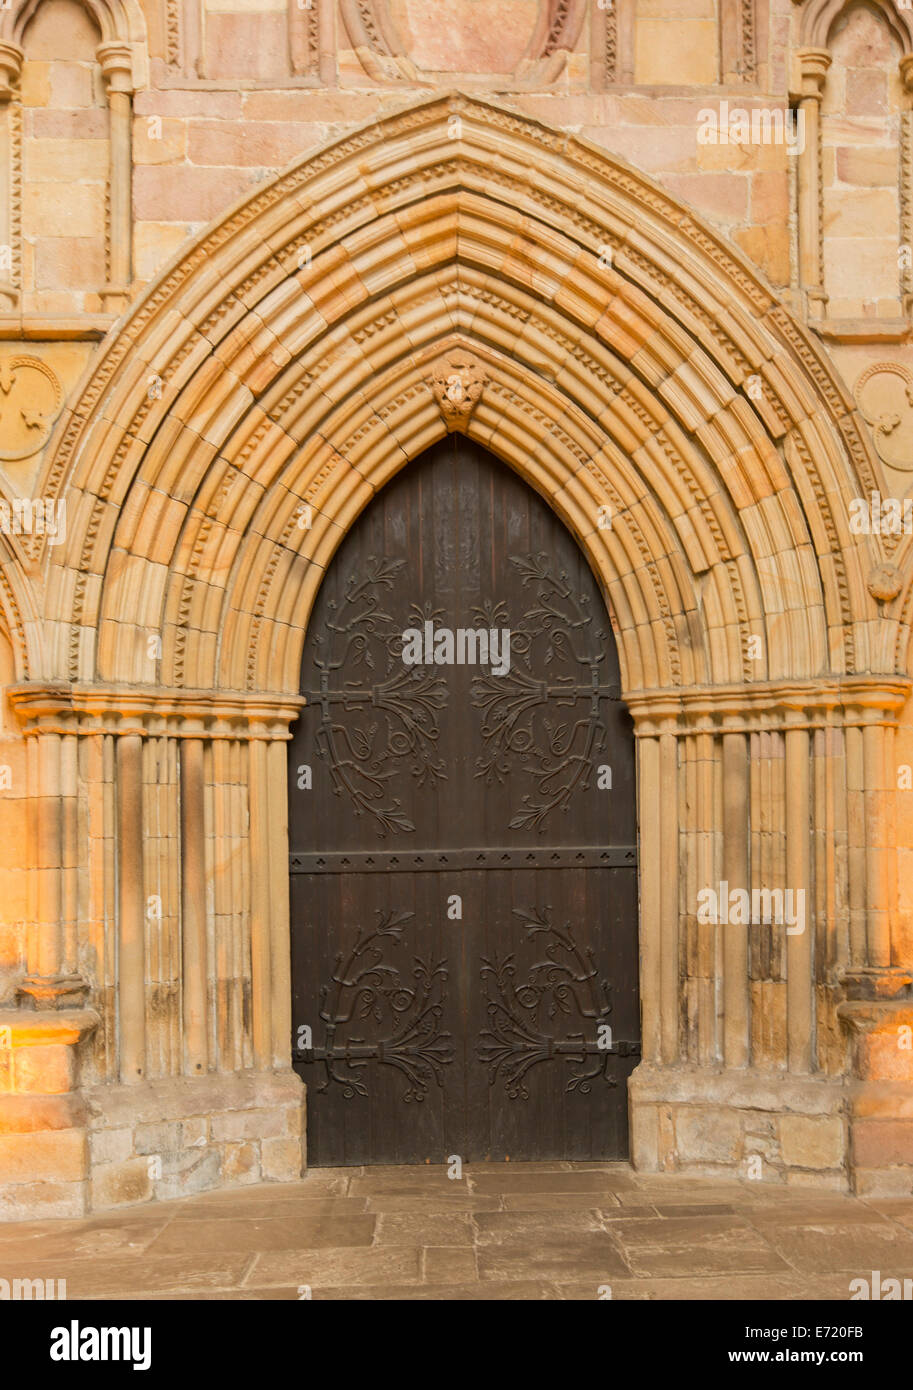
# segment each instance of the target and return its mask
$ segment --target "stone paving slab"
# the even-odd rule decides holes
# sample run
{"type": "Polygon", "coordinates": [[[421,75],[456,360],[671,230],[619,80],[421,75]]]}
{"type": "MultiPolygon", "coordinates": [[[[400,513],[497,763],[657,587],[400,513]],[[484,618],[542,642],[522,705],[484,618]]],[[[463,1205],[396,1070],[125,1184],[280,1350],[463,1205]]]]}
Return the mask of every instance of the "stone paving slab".
{"type": "Polygon", "coordinates": [[[66,1279],[70,1299],[232,1300],[527,1300],[646,1299],[764,1300],[849,1299],[849,1279],[880,1270],[883,1277],[913,1278],[913,1198],[864,1200],[828,1191],[634,1173],[627,1165],[554,1163],[469,1165],[460,1180],[450,1180],[444,1167],[317,1170],[297,1183],[246,1187],[72,1220],[0,1224],[0,1278],[66,1279]]]}

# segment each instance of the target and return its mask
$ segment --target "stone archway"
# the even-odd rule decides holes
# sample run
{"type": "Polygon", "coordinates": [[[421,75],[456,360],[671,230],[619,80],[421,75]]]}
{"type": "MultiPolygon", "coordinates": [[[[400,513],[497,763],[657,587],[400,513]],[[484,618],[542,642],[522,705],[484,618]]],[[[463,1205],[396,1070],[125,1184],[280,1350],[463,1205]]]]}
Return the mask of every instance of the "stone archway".
{"type": "MultiPolygon", "coordinates": [[[[886,657],[901,635],[897,605],[875,601],[865,580],[883,559],[877,538],[849,534],[849,500],[874,488],[878,469],[851,398],[809,337],[743,259],[651,182],[583,142],[494,105],[453,94],[408,107],[303,160],[232,210],[161,276],[106,344],[60,423],[41,488],[72,508],[67,542],[45,558],[47,684],[23,684],[14,695],[26,734],[36,741],[35,794],[85,800],[84,834],[75,861],[54,818],[45,844],[32,996],[66,1005],[89,999],[100,1018],[81,1070],[97,1128],[130,1122],[142,1086],[167,1124],[194,1120],[209,1137],[207,1182],[233,1181],[227,1134],[256,1132],[258,1172],[289,1177],[300,1162],[299,1096],[290,1071],[285,749],[308,617],[322,574],[347,528],[386,480],[449,430],[461,429],[512,466],[545,497],[583,546],[613,612],[625,697],[637,723],[642,861],[663,866],[641,882],[641,947],[644,1057],[631,1086],[635,1162],[642,1166],[742,1165],[762,1151],[770,1178],[798,1171],[846,1182],[854,1111],[842,1012],[857,1028],[858,1047],[891,1021],[865,998],[904,995],[909,981],[892,905],[890,742],[909,683],[886,657]],[[720,883],[806,895],[806,930],[701,922],[698,893],[720,883]],[[225,1118],[252,1107],[269,1116],[261,1124],[225,1118]],[[82,881],[84,906],[63,926],[82,881]]],[[[179,1136],[161,1196],[180,1191],[186,1141],[179,1136]]],[[[91,1171],[96,1205],[119,1179],[114,1160],[91,1171]]]]}

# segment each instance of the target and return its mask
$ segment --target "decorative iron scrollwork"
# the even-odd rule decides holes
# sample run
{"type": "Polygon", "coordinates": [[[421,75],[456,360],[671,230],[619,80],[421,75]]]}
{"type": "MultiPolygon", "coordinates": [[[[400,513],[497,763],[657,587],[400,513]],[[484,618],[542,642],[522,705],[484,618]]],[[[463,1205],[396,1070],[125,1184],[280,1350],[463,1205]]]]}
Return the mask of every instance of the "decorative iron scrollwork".
{"type": "Polygon", "coordinates": [[[372,1061],[397,1068],[409,1081],[403,1100],[422,1102],[432,1083],[443,1086],[443,1067],[453,1061],[452,1035],[439,1029],[446,997],[447,961],[413,959],[412,983],[408,983],[398,968],[384,959],[384,942],[389,939],[399,942],[403,924],[415,915],[411,912],[381,912],[379,926],[365,935],[360,927],[349,955],[337,954],[331,983],[321,987],[319,1016],[325,1025],[325,1045],[296,1053],[296,1059],[323,1065],[325,1078],[315,1089],[324,1093],[332,1083],[341,1087],[344,1098],[369,1095],[367,1086],[358,1074],[372,1061]],[[370,1039],[350,1033],[351,1026],[371,1020],[378,1036],[370,1039]]]}
{"type": "Polygon", "coordinates": [[[574,593],[564,570],[554,574],[544,551],[530,556],[510,556],[510,562],[521,574],[523,587],[536,586],[536,599],[516,624],[511,623],[506,605],[502,602],[475,610],[477,626],[511,628],[511,668],[503,677],[482,673],[472,683],[472,706],[483,711],[482,735],[487,751],[476,760],[477,776],[501,782],[518,766],[533,777],[535,791],[522,794],[522,807],[509,822],[510,828],[543,831],[546,819],[556,809],[566,810],[575,790],[588,788],[595,757],[604,748],[606,733],[600,710],[601,700],[619,697],[618,687],[600,683],[600,666],[606,658],[606,632],[595,629],[586,596],[574,593]],[[575,711],[568,719],[560,716],[562,708],[575,711]]]}
{"type": "Polygon", "coordinates": [[[564,1091],[589,1094],[592,1081],[600,1077],[612,1088],[618,1083],[609,1070],[609,1057],[630,1050],[631,1044],[600,1046],[600,1026],[606,1026],[611,1009],[609,982],[599,979],[593,953],[575,943],[569,923],[562,930],[551,925],[547,910],[513,909],[513,914],[523,920],[530,940],[540,935],[545,936],[544,959],[532,965],[524,981],[516,983],[517,967],[514,952],[492,961],[482,957],[481,979],[485,982],[489,1027],[482,1031],[477,1049],[478,1058],[488,1065],[490,1086],[502,1078],[509,1098],[528,1098],[525,1076],[536,1065],[557,1059],[585,1068],[571,1072],[564,1091]],[[580,1019],[581,1030],[557,1035],[551,1026],[557,1021],[580,1019]],[[587,1059],[595,1054],[600,1059],[585,1070],[587,1059]]]}
{"type": "Polygon", "coordinates": [[[316,737],[317,753],[328,761],[335,794],[348,794],[358,815],[371,815],[380,835],[415,832],[415,824],[403,811],[401,798],[389,796],[386,785],[406,767],[419,786],[435,784],[446,777],[443,760],[436,755],[439,732],[436,713],[447,705],[446,679],[425,667],[407,667],[402,660],[402,634],[405,629],[441,617],[440,610],[420,609],[412,603],[405,621],[396,621],[381,605],[381,590],[391,589],[406,560],[371,558],[364,578],[349,577],[340,613],[332,602],[324,633],[317,634],[318,653],[313,660],[319,674],[319,689],[305,693],[309,705],[321,708],[321,722],[316,737]],[[346,677],[339,687],[333,684],[335,674],[344,668],[346,677]],[[354,714],[362,717],[344,723],[341,713],[354,714]]]}

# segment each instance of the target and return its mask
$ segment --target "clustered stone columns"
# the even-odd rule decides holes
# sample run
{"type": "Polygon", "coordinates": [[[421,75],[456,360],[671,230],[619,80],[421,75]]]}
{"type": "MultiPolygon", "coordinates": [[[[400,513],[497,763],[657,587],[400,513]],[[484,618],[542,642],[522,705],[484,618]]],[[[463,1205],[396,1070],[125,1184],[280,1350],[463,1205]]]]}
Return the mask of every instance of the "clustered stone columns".
{"type": "Polygon", "coordinates": [[[109,111],[109,145],[110,155],[108,200],[108,282],[100,293],[106,312],[120,313],[127,305],[132,274],[132,100],[134,91],[131,50],[127,44],[116,41],[101,44],[96,51],[104,79],[109,111]]]}
{"type": "Polygon", "coordinates": [[[823,227],[820,111],[826,75],[831,63],[831,55],[826,49],[806,48],[796,53],[799,75],[798,108],[804,120],[804,143],[797,157],[799,264],[799,285],[804,292],[808,317],[821,318],[825,313],[827,299],[824,286],[823,247],[823,227]]]}
{"type": "Polygon", "coordinates": [[[19,82],[24,52],[17,45],[0,41],[0,313],[16,311],[19,301],[19,289],[15,282],[14,263],[14,233],[12,223],[14,203],[12,122],[19,117],[13,111],[13,97],[19,82]]]}
{"type": "Polygon", "coordinates": [[[803,1182],[811,1178],[864,1191],[905,1190],[913,1157],[913,1117],[907,1119],[911,1055],[899,1046],[898,1021],[913,1017],[910,962],[901,962],[897,929],[894,736],[909,682],[856,677],[818,684],[768,684],[725,690],[639,695],[630,698],[638,742],[641,886],[643,1060],[630,1082],[633,1158],[639,1168],[702,1171],[731,1168],[743,1175],[803,1182]],[[780,892],[787,912],[778,919],[751,904],[750,921],[732,920],[722,894],[780,892]],[[711,921],[697,909],[700,893],[716,892],[719,914],[711,921]]]}
{"type": "MultiPolygon", "coordinates": [[[[10,1183],[0,1198],[0,1215],[78,1213],[239,1182],[296,1177],[303,1163],[303,1086],[291,1069],[291,991],[289,941],[286,742],[301,700],[90,687],[24,685],[10,693],[28,744],[32,901],[28,974],[19,991],[19,1009],[0,1012],[0,1058],[9,1045],[26,1089],[56,1096],[64,1109],[55,1143],[72,1145],[68,1160],[53,1175],[41,1167],[46,1136],[23,1130],[34,1150],[13,1157],[25,1173],[30,1162],[42,1184],[40,1207],[28,1184],[10,1183]],[[53,1049],[42,1074],[39,1048],[53,1049]],[[89,992],[93,1008],[80,1007],[89,992]]],[[[0,1131],[19,1123],[23,1096],[0,1096],[0,1131]]],[[[7,1178],[0,1134],[0,1185],[7,1178]]]]}

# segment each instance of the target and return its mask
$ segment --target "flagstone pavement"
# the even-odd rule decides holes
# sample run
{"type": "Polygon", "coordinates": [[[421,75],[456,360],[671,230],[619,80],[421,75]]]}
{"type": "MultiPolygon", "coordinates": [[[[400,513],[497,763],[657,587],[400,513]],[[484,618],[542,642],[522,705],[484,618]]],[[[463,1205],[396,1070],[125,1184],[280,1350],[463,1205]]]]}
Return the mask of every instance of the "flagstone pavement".
{"type": "Polygon", "coordinates": [[[418,1299],[422,1300],[683,1299],[847,1300],[853,1277],[913,1278],[913,1197],[863,1200],[837,1193],[753,1182],[736,1183],[634,1173],[626,1164],[552,1163],[467,1165],[462,1178],[451,1180],[445,1167],[383,1167],[314,1170],[296,1184],[264,1185],[130,1208],[82,1219],[0,1224],[0,1278],[66,1279],[70,1299],[418,1299]]]}

